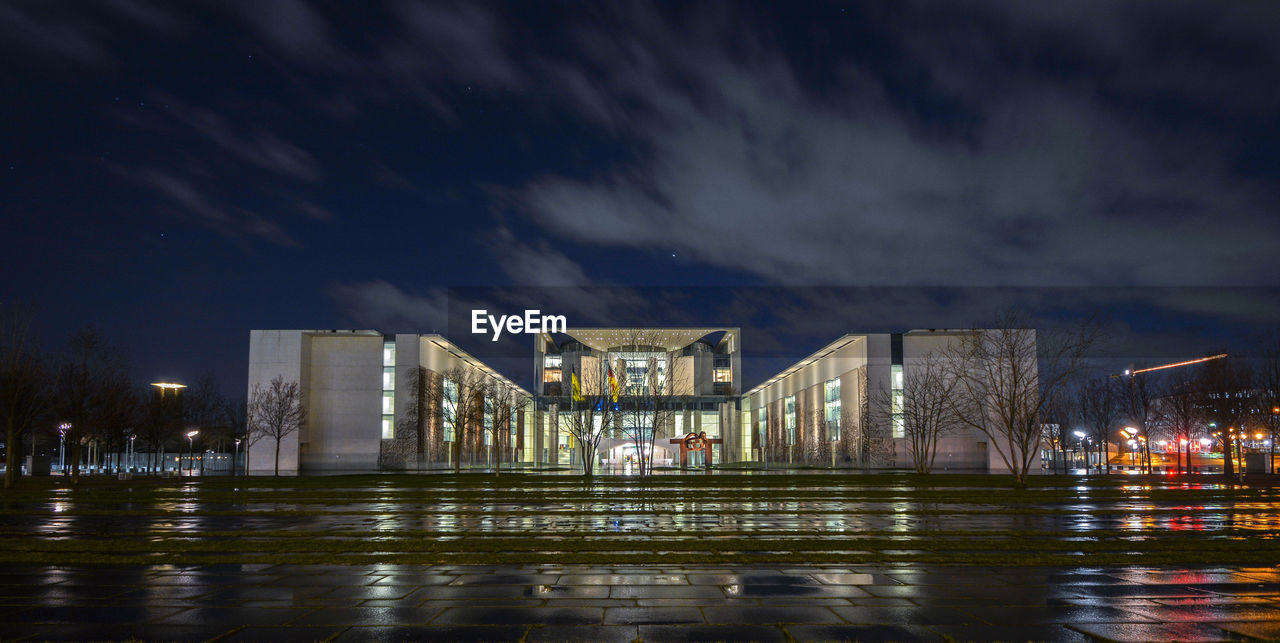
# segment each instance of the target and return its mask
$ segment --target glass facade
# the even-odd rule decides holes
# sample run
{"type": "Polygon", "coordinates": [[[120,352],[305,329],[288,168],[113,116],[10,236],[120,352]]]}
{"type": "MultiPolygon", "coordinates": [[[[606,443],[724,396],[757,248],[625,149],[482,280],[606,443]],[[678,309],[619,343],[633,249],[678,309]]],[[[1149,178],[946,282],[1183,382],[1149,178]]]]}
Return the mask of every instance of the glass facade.
{"type": "Polygon", "coordinates": [[[395,387],[395,341],[384,340],[383,351],[383,362],[382,385],[383,397],[382,401],[381,434],[382,439],[394,439],[395,387]]]}
{"type": "Polygon", "coordinates": [[[444,411],[443,432],[443,442],[454,442],[454,429],[453,424],[456,420],[457,401],[458,395],[458,387],[456,383],[448,379],[444,379],[443,384],[444,411]]]}
{"type": "Polygon", "coordinates": [[[834,378],[824,383],[824,417],[828,436],[831,441],[839,441],[841,434],[841,383],[839,378],[834,378]]]}
{"type": "Polygon", "coordinates": [[[897,438],[905,438],[904,411],[904,379],[903,366],[895,364],[892,368],[891,375],[891,393],[892,437],[897,438]]]}
{"type": "Polygon", "coordinates": [[[795,444],[796,414],[796,403],[795,396],[792,395],[785,398],[784,405],[784,420],[787,433],[788,444],[791,445],[795,444]]]}

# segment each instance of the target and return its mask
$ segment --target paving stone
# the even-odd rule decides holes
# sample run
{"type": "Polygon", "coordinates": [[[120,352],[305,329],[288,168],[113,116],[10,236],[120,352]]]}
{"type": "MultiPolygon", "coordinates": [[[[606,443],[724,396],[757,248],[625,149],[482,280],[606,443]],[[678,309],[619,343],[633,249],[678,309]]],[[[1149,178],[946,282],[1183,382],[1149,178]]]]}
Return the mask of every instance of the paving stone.
{"type": "Polygon", "coordinates": [[[524,597],[526,587],[522,585],[476,585],[472,586],[426,586],[419,589],[409,596],[412,598],[429,599],[503,599],[524,597]]]}
{"type": "Polygon", "coordinates": [[[947,640],[962,641],[1025,641],[1048,642],[1081,642],[1090,640],[1086,636],[1061,625],[1045,624],[1019,626],[997,625],[934,625],[927,628],[947,640]]]}
{"type": "Polygon", "coordinates": [[[560,576],[557,584],[564,585],[608,585],[612,586],[639,585],[686,585],[690,582],[685,575],[679,574],[565,574],[560,576]]]}
{"type": "Polygon", "coordinates": [[[557,582],[558,576],[547,574],[469,574],[459,576],[448,584],[455,586],[472,585],[525,585],[552,584],[557,582]]]}
{"type": "Polygon", "coordinates": [[[615,585],[610,588],[610,598],[677,598],[682,599],[725,598],[726,596],[723,590],[717,586],[655,585],[615,585]]]}
{"type": "Polygon", "coordinates": [[[208,626],[142,624],[125,626],[117,625],[104,625],[88,623],[53,626],[41,630],[34,636],[34,640],[43,641],[138,641],[199,642],[219,635],[232,628],[210,630],[208,626]]]}
{"type": "Polygon", "coordinates": [[[473,625],[503,623],[508,624],[581,625],[602,624],[604,608],[553,608],[515,608],[511,609],[482,607],[461,607],[447,609],[431,623],[435,625],[473,625]]]}
{"type": "Polygon", "coordinates": [[[1225,621],[1280,621],[1280,606],[1275,605],[1245,604],[1218,604],[1216,605],[1187,605],[1163,607],[1130,607],[1128,611],[1157,622],[1188,621],[1206,623],[1225,621]]]}
{"type": "Polygon", "coordinates": [[[222,638],[217,639],[217,643],[260,643],[267,641],[274,643],[308,643],[333,639],[348,628],[344,626],[319,626],[259,627],[250,626],[237,630],[222,638]]]}
{"type": "Polygon", "coordinates": [[[919,625],[976,623],[980,620],[961,611],[944,607],[882,607],[851,606],[847,607],[832,607],[830,610],[851,624],[914,624],[919,625]]]}
{"type": "Polygon", "coordinates": [[[398,574],[383,577],[373,582],[372,586],[391,585],[410,585],[414,586],[429,585],[446,585],[458,579],[457,575],[427,574],[412,575],[398,574]]]}
{"type": "Polygon", "coordinates": [[[1268,622],[1214,623],[1214,626],[1228,632],[1261,640],[1272,641],[1280,640],[1280,620],[1274,619],[1268,622]]]}
{"type": "Polygon", "coordinates": [[[430,622],[441,612],[441,608],[419,607],[353,607],[315,610],[298,618],[293,623],[299,625],[403,625],[426,624],[430,622]]]}
{"type": "Polygon", "coordinates": [[[314,611],[310,608],[285,608],[281,609],[265,608],[219,607],[188,609],[155,621],[156,623],[232,627],[247,625],[262,626],[284,625],[314,611]]]}
{"type": "Polygon", "coordinates": [[[624,607],[606,609],[604,616],[605,624],[698,624],[707,623],[698,607],[624,607]]]}
{"type": "Polygon", "coordinates": [[[1223,630],[1215,626],[1197,623],[1185,622],[1181,623],[1131,623],[1091,624],[1069,624],[1067,628],[1104,640],[1120,642],[1172,641],[1218,641],[1228,638],[1228,634],[1223,630]]]}
{"type": "Polygon", "coordinates": [[[791,625],[784,628],[796,641],[915,641],[931,638],[932,632],[925,628],[913,625],[835,625],[791,625]]]}
{"type": "Polygon", "coordinates": [[[746,606],[738,607],[729,607],[707,607],[702,610],[707,622],[714,624],[739,624],[790,623],[825,623],[840,622],[840,618],[831,609],[814,607],[771,607],[767,606],[753,607],[746,606]]]}
{"type": "Polygon", "coordinates": [[[486,626],[456,627],[413,627],[391,626],[352,627],[342,632],[335,640],[341,643],[367,641],[380,643],[430,641],[472,641],[490,643],[522,640],[529,627],[522,625],[490,625],[486,626]]]}
{"type": "Polygon", "coordinates": [[[92,607],[70,606],[41,606],[23,610],[14,616],[24,623],[87,624],[113,625],[144,622],[158,620],[181,611],[179,608],[159,608],[128,606],[92,607]]]}
{"type": "Polygon", "coordinates": [[[557,584],[555,585],[534,585],[525,589],[521,595],[536,598],[550,599],[561,598],[608,598],[610,587],[602,585],[569,585],[557,584]]]}
{"type": "Polygon", "coordinates": [[[606,643],[630,643],[638,639],[638,628],[633,625],[593,625],[591,626],[558,626],[536,627],[530,629],[525,639],[526,642],[569,643],[601,642],[606,643]]]}
{"type": "Polygon", "coordinates": [[[718,642],[733,641],[766,643],[786,641],[788,637],[780,628],[767,626],[734,624],[736,625],[639,625],[639,636],[642,641],[687,642],[718,642]]]}

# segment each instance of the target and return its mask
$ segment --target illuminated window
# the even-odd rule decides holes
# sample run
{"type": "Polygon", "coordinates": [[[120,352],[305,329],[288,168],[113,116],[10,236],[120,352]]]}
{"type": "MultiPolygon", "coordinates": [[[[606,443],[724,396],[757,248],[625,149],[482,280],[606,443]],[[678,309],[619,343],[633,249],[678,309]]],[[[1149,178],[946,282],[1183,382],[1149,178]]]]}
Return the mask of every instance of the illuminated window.
{"type": "Polygon", "coordinates": [[[544,358],[544,368],[553,368],[557,369],[561,368],[562,362],[562,355],[546,355],[544,358]]]}
{"type": "Polygon", "coordinates": [[[444,442],[454,442],[454,424],[457,419],[457,410],[458,388],[457,383],[445,378],[443,384],[443,407],[444,442]]]}
{"type": "Polygon", "coordinates": [[[891,373],[891,404],[892,426],[892,438],[905,438],[904,409],[904,374],[902,365],[893,365],[891,373]]]}
{"type": "Polygon", "coordinates": [[[713,382],[722,383],[732,381],[732,371],[728,368],[718,368],[713,370],[713,382]]]}
{"type": "Polygon", "coordinates": [[[765,445],[767,432],[767,412],[768,406],[764,406],[760,408],[758,415],[758,431],[759,437],[758,446],[762,447],[765,445]]]}
{"type": "Polygon", "coordinates": [[[704,411],[701,415],[700,431],[706,433],[708,437],[720,437],[719,417],[719,413],[715,411],[704,411]]]}
{"type": "Polygon", "coordinates": [[[796,404],[795,395],[785,397],[784,406],[784,420],[788,438],[788,444],[795,444],[796,412],[796,404]]]}
{"type": "Polygon", "coordinates": [[[395,401],[394,397],[395,379],[395,342],[384,340],[383,351],[383,363],[382,386],[383,393],[381,427],[381,438],[390,439],[394,438],[394,411],[395,401]]]}
{"type": "Polygon", "coordinates": [[[557,368],[548,368],[543,370],[543,383],[560,383],[562,379],[561,369],[557,368]]]}
{"type": "Polygon", "coordinates": [[[840,440],[841,400],[841,383],[838,377],[824,382],[825,421],[830,441],[836,441],[840,440]]]}

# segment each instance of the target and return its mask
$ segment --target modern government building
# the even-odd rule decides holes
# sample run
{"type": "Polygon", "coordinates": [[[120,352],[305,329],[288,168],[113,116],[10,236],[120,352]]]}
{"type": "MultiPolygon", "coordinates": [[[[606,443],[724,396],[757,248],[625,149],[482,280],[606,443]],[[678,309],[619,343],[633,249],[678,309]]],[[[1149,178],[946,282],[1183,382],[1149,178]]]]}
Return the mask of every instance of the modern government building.
{"type": "MultiPolygon", "coordinates": [[[[440,335],[386,334],[370,330],[255,330],[250,332],[249,393],[277,378],[298,382],[307,419],[304,427],[280,440],[279,466],[282,473],[433,469],[454,467],[582,468],[580,448],[562,413],[592,398],[621,409],[644,402],[664,409],[647,439],[636,440],[636,433],[604,428],[592,466],[596,472],[627,473],[641,457],[655,468],[721,465],[784,467],[910,468],[912,464],[900,413],[913,367],[928,353],[938,354],[962,336],[987,330],[916,330],[896,334],[846,334],[748,391],[742,391],[741,334],[738,328],[584,328],[534,335],[535,391],[525,390],[440,335]],[[469,418],[473,430],[455,431],[443,418],[442,405],[456,404],[458,385],[448,377],[492,380],[515,402],[506,414],[491,413],[487,405],[469,418]],[[422,404],[415,396],[433,388],[440,403],[422,404]],[[686,453],[687,437],[699,436],[703,450],[686,453]]],[[[935,463],[936,470],[1001,471],[1005,466],[982,432],[959,430],[940,438],[935,463]]],[[[268,438],[252,442],[247,470],[268,475],[274,470],[276,441],[268,438]]]]}

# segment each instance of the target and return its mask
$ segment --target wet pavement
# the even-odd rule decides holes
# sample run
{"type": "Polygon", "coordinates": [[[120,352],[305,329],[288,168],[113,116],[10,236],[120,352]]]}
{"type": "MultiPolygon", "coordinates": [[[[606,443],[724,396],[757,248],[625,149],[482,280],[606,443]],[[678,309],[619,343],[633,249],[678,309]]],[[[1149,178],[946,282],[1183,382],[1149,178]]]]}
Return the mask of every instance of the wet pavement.
{"type": "Polygon", "coordinates": [[[515,641],[944,640],[1028,640],[1067,641],[1274,640],[1280,638],[1280,567],[1159,568],[1155,567],[959,567],[912,564],[863,565],[842,567],[716,566],[583,567],[579,566],[267,565],[245,564],[69,567],[11,566],[0,570],[0,637],[6,640],[335,641],[452,640],[515,641]]]}

